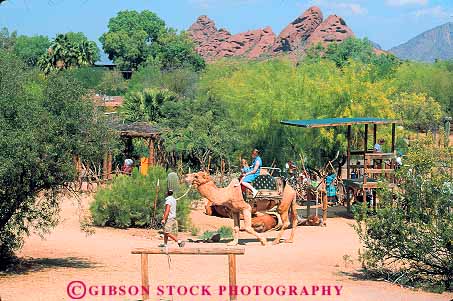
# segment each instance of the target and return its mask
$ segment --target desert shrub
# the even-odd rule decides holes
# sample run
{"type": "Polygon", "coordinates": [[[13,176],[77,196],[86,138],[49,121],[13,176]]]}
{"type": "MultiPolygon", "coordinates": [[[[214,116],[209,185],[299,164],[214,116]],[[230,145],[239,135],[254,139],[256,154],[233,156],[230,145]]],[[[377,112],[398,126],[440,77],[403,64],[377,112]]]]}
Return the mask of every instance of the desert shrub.
{"type": "Polygon", "coordinates": [[[396,177],[400,184],[398,190],[394,191],[384,188],[380,197],[381,201],[375,215],[369,215],[360,212],[355,216],[359,219],[356,228],[366,250],[362,253],[362,263],[366,273],[396,279],[397,283],[433,288],[437,290],[452,289],[453,271],[453,194],[452,186],[453,154],[452,148],[437,148],[433,142],[428,140],[424,140],[414,144],[410,147],[405,161],[405,165],[398,170],[396,177]]]}
{"type": "Polygon", "coordinates": [[[204,240],[208,240],[209,239],[214,235],[218,233],[219,234],[221,239],[225,239],[232,238],[233,234],[233,231],[231,227],[223,226],[221,226],[218,230],[214,231],[208,231],[208,230],[204,232],[203,233],[200,237],[200,239],[204,240]]]}
{"type": "MultiPolygon", "coordinates": [[[[160,219],[163,214],[166,194],[167,180],[167,173],[163,167],[151,167],[147,176],[142,176],[136,168],[130,176],[119,176],[108,186],[99,190],[95,196],[95,200],[91,205],[90,209],[93,217],[94,224],[98,226],[109,226],[121,228],[134,227],[148,227],[154,214],[153,210],[157,181],[159,178],[159,192],[157,201],[156,218],[160,219]]],[[[186,198],[178,200],[177,211],[177,217],[182,229],[189,225],[190,200],[186,198]]]]}

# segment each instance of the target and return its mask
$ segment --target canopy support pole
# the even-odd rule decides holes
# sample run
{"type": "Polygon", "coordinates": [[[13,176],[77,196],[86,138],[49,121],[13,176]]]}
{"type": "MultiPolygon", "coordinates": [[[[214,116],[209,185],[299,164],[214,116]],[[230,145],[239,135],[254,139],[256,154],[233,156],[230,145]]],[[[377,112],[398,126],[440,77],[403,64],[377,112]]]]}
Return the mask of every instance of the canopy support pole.
{"type": "Polygon", "coordinates": [[[392,123],[392,145],[391,152],[394,153],[395,151],[395,144],[396,128],[396,124],[394,123],[392,123]]]}
{"type": "Polygon", "coordinates": [[[352,130],[351,125],[348,125],[347,134],[347,179],[351,178],[350,177],[350,170],[351,152],[351,132],[352,130]]]}

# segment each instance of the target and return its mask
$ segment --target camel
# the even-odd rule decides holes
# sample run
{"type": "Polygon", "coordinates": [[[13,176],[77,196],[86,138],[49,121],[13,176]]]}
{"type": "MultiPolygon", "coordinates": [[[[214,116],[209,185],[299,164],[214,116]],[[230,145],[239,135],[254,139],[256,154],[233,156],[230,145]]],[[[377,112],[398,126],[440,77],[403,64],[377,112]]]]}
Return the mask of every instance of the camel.
{"type": "MultiPolygon", "coordinates": [[[[266,245],[267,241],[256,232],[252,227],[252,218],[251,220],[252,208],[243,198],[241,189],[237,184],[240,182],[235,178],[226,188],[218,188],[208,173],[201,171],[199,172],[185,175],[184,180],[187,184],[192,185],[196,188],[201,195],[211,201],[216,205],[221,205],[225,206],[231,210],[233,214],[234,226],[234,236],[233,241],[228,245],[237,245],[239,236],[240,214],[242,213],[244,220],[244,230],[258,238],[262,245],[266,245]]],[[[297,225],[296,198],[296,191],[290,185],[286,185],[284,189],[282,199],[276,210],[281,215],[283,226],[272,244],[279,244],[284,231],[290,226],[289,215],[291,211],[292,223],[292,228],[290,238],[284,242],[292,243],[294,240],[295,229],[297,225]]]]}

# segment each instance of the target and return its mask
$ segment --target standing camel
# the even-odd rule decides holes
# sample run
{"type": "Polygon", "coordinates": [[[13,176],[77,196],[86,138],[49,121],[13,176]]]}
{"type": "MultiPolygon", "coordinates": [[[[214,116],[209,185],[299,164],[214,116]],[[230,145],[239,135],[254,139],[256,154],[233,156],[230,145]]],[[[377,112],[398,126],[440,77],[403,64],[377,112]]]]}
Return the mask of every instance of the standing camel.
{"type": "MultiPolygon", "coordinates": [[[[222,205],[227,207],[233,212],[234,228],[234,239],[229,245],[238,245],[240,218],[240,213],[243,213],[245,231],[253,235],[258,238],[262,245],[266,245],[266,239],[260,236],[252,227],[251,215],[252,211],[251,207],[243,198],[241,188],[236,185],[240,182],[235,178],[226,188],[218,188],[210,176],[205,172],[201,171],[199,172],[185,175],[184,180],[187,184],[192,185],[196,188],[202,196],[208,199],[217,205],[222,205]]],[[[292,230],[290,238],[286,242],[291,243],[294,239],[295,229],[297,225],[296,200],[296,191],[290,185],[286,185],[283,194],[282,199],[277,209],[282,218],[283,226],[272,244],[278,244],[284,232],[290,225],[289,218],[289,212],[291,208],[292,222],[292,230]]]]}

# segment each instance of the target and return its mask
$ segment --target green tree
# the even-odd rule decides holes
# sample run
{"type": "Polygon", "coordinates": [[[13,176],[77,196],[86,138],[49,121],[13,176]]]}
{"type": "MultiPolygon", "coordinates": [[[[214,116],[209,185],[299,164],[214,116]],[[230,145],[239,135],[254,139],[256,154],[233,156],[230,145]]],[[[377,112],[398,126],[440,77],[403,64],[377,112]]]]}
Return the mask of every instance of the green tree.
{"type": "Polygon", "coordinates": [[[151,11],[145,10],[141,12],[125,10],[118,13],[116,17],[111,18],[108,25],[108,31],[101,36],[100,40],[103,46],[104,51],[108,54],[109,58],[117,64],[122,69],[137,69],[137,67],[146,61],[151,54],[151,47],[166,30],[164,21],[151,11]]]}
{"type": "Polygon", "coordinates": [[[431,97],[428,97],[423,94],[410,93],[402,92],[393,103],[393,107],[398,117],[408,129],[412,130],[425,132],[437,130],[444,115],[440,104],[431,97]]]}
{"type": "Polygon", "coordinates": [[[18,32],[14,31],[10,33],[6,27],[3,27],[0,31],[0,49],[7,50],[13,50],[16,40],[17,37],[17,33],[18,32]]]}
{"type": "Polygon", "coordinates": [[[152,63],[160,65],[164,69],[170,69],[179,68],[185,66],[190,66],[197,70],[204,68],[204,62],[200,56],[195,52],[193,42],[183,33],[177,33],[174,29],[166,28],[165,22],[154,13],[147,10],[141,12],[125,10],[118,13],[116,17],[111,18],[108,25],[108,32],[104,33],[100,39],[104,50],[109,56],[121,69],[136,70],[146,62],[152,63]]]}
{"type": "Polygon", "coordinates": [[[205,68],[205,63],[202,57],[195,52],[193,41],[184,33],[178,34],[173,30],[169,30],[168,32],[159,37],[157,48],[153,51],[155,58],[160,64],[163,70],[169,70],[192,67],[196,72],[205,68]]]}
{"type": "Polygon", "coordinates": [[[53,41],[46,55],[42,56],[38,62],[39,67],[47,74],[54,70],[68,69],[74,67],[87,66],[92,65],[100,58],[98,46],[93,41],[89,41],[82,33],[69,33],[65,34],[59,34],[53,41]]]}
{"type": "Polygon", "coordinates": [[[24,236],[34,232],[41,234],[45,233],[58,222],[59,192],[74,179],[75,171],[72,161],[73,154],[99,162],[108,144],[109,133],[104,125],[103,118],[86,98],[86,92],[76,80],[64,73],[43,78],[27,69],[22,61],[12,54],[0,50],[0,124],[0,185],[8,188],[0,190],[0,264],[8,263],[4,258],[22,246],[24,236]]]}
{"type": "Polygon", "coordinates": [[[441,291],[445,289],[452,289],[453,277],[453,180],[452,176],[453,164],[452,148],[438,148],[434,142],[430,140],[417,141],[410,147],[403,166],[396,173],[397,182],[400,183],[398,189],[384,189],[379,198],[380,202],[376,214],[368,216],[361,211],[356,214],[358,221],[356,229],[365,248],[365,252],[361,255],[363,266],[366,272],[381,277],[389,277],[401,284],[434,288],[441,291]]]}
{"type": "Polygon", "coordinates": [[[449,68],[447,63],[438,63],[432,64],[412,62],[407,62],[398,67],[394,76],[394,81],[392,84],[398,91],[412,93],[422,93],[433,98],[441,104],[443,110],[450,114],[453,112],[453,72],[449,68]]]}
{"type": "Polygon", "coordinates": [[[342,67],[351,59],[362,62],[367,63],[374,57],[373,46],[369,40],[365,39],[359,39],[351,37],[347,39],[340,43],[333,43],[328,46],[324,54],[325,58],[329,59],[335,62],[338,67],[342,67]]]}
{"type": "Polygon", "coordinates": [[[165,150],[169,153],[174,155],[178,158],[182,158],[194,168],[202,168],[207,167],[208,160],[211,158],[211,164],[220,166],[220,159],[234,160],[232,154],[237,153],[240,139],[240,137],[224,105],[219,100],[207,96],[194,99],[187,99],[175,102],[166,102],[162,107],[162,117],[159,124],[164,131],[163,135],[165,150]]]}
{"type": "Polygon", "coordinates": [[[41,35],[29,37],[29,36],[22,35],[17,37],[15,42],[14,49],[15,54],[23,60],[28,65],[33,67],[36,66],[38,61],[41,56],[45,55],[47,51],[51,44],[47,36],[41,36],[41,35]]]}

